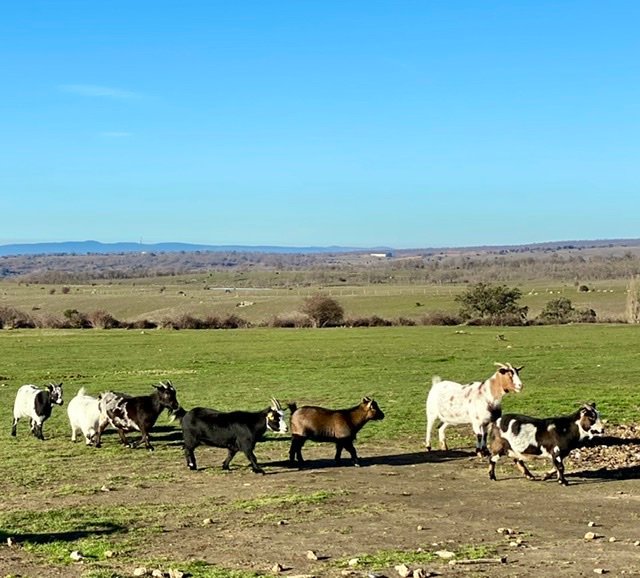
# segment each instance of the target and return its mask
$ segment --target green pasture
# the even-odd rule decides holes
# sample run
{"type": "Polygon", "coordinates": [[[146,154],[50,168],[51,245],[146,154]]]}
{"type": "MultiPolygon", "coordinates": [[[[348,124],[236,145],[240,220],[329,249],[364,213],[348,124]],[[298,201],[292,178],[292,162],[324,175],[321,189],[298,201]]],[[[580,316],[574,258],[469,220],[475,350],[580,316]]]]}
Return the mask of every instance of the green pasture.
{"type": "MultiPolygon", "coordinates": [[[[235,314],[255,324],[267,323],[272,317],[290,315],[300,310],[306,297],[319,293],[335,297],[344,308],[346,318],[378,316],[388,319],[408,318],[418,321],[426,314],[436,311],[455,313],[460,309],[454,298],[466,289],[467,285],[430,285],[389,283],[358,285],[311,285],[303,282],[304,277],[292,279],[289,287],[273,284],[273,276],[264,279],[255,271],[249,276],[232,278],[228,275],[215,274],[157,278],[72,285],[27,284],[4,280],[0,282],[0,307],[15,307],[35,317],[48,314],[61,316],[66,309],[75,309],[84,313],[105,310],[121,321],[148,319],[158,322],[165,318],[187,313],[202,317],[209,315],[225,316],[235,314]]],[[[575,308],[593,308],[600,319],[609,320],[624,319],[627,279],[589,283],[590,292],[579,292],[574,284],[535,281],[511,284],[522,291],[521,304],[529,307],[529,318],[537,316],[548,301],[562,297],[570,299],[575,308]]]]}
{"type": "MultiPolygon", "coordinates": [[[[380,328],[204,330],[199,331],[51,330],[0,331],[2,362],[0,374],[0,417],[9,429],[14,395],[20,384],[63,381],[67,401],[81,385],[94,394],[106,389],[143,393],[151,391],[151,384],[170,378],[178,389],[180,402],[187,408],[198,405],[227,409],[243,407],[256,409],[267,405],[269,397],[337,407],[353,404],[366,395],[376,395],[389,418],[362,431],[362,439],[421,441],[424,418],[423,402],[433,374],[462,382],[487,378],[493,371],[493,361],[506,361],[525,366],[522,376],[525,386],[523,393],[505,398],[504,409],[543,415],[571,410],[578,402],[597,400],[605,417],[616,423],[640,418],[640,354],[638,350],[639,327],[624,325],[572,325],[513,328],[390,327],[380,328]]],[[[55,439],[67,437],[66,414],[57,407],[45,430],[55,439]]],[[[15,441],[0,437],[0,450],[15,441]]]]}
{"type": "MultiPolygon", "coordinates": [[[[298,508],[346,498],[316,489],[312,494],[293,494],[284,487],[281,494],[246,502],[230,495],[213,504],[185,503],[149,490],[148,501],[134,508],[102,500],[98,506],[93,501],[107,488],[152,488],[159,483],[177,487],[186,474],[177,427],[160,416],[154,452],[122,449],[113,433],[106,436],[100,450],[70,443],[66,407],[56,407],[44,428],[44,443],[30,436],[26,422],[19,423],[17,440],[9,436],[14,396],[20,384],[63,381],[67,403],[82,385],[93,395],[108,388],[138,394],[152,392],[151,384],[172,379],[183,407],[206,406],[222,409],[260,409],[267,406],[270,398],[335,407],[348,407],[367,395],[374,395],[387,416],[383,421],[370,424],[359,435],[358,445],[367,447],[362,456],[394,450],[420,451],[424,446],[424,402],[433,374],[462,382],[490,377],[494,360],[522,366],[523,392],[506,396],[503,409],[543,416],[572,412],[582,402],[595,400],[608,423],[640,421],[640,328],[627,325],[575,325],[508,328],[464,327],[407,327],[312,329],[269,329],[170,331],[28,330],[0,331],[0,459],[4,467],[0,489],[4,502],[0,518],[0,540],[17,536],[27,552],[49,564],[69,564],[68,552],[79,549],[92,557],[84,576],[111,576],[120,563],[130,566],[146,559],[145,543],[154,533],[161,533],[167,524],[199,525],[204,511],[257,511],[266,521],[275,515],[294,519],[298,508]],[[106,557],[109,550],[119,552],[113,562],[106,557]],[[69,500],[68,506],[58,506],[58,500],[69,500]]],[[[272,434],[257,454],[285,460],[289,444],[272,434]]],[[[218,477],[224,450],[201,450],[200,465],[215,466],[202,475],[218,477]]],[[[473,447],[470,427],[451,428],[452,447],[473,447]]],[[[205,564],[191,567],[194,577],[230,575],[205,564]]],[[[232,466],[246,470],[246,459],[239,454],[232,466]]]]}

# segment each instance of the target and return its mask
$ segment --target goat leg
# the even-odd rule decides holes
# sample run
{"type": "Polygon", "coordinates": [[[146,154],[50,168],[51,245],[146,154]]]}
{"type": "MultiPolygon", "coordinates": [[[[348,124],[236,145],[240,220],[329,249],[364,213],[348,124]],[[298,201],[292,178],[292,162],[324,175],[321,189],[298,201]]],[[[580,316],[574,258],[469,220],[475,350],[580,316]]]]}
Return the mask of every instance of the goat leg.
{"type": "Polygon", "coordinates": [[[350,454],[353,461],[353,465],[356,467],[360,467],[360,463],[354,446],[352,440],[348,440],[343,442],[343,446],[350,454]]]}
{"type": "Polygon", "coordinates": [[[525,464],[523,460],[515,458],[514,461],[515,464],[518,469],[526,478],[530,480],[535,480],[536,478],[535,477],[530,471],[525,464]]]}
{"type": "Polygon", "coordinates": [[[336,449],[335,458],[334,458],[337,465],[340,465],[341,461],[341,456],[343,448],[343,445],[341,441],[336,441],[336,449]]]}
{"type": "Polygon", "coordinates": [[[238,450],[234,448],[228,448],[228,454],[222,465],[222,469],[225,470],[229,470],[230,468],[230,463],[233,458],[236,454],[238,450]]]}
{"type": "Polygon", "coordinates": [[[11,436],[16,437],[16,433],[18,420],[17,418],[14,418],[12,425],[11,434],[11,436]]]}
{"type": "Polygon", "coordinates": [[[302,448],[305,444],[306,438],[299,436],[294,435],[292,436],[292,440],[289,453],[290,466],[295,468],[296,462],[296,458],[299,467],[303,467],[304,461],[302,454],[302,448]]]}
{"type": "Polygon", "coordinates": [[[185,457],[187,462],[187,466],[192,470],[197,470],[197,465],[194,450],[193,448],[189,448],[185,447],[184,450],[185,457]]]}
{"type": "Polygon", "coordinates": [[[256,457],[252,450],[249,449],[244,452],[251,464],[252,469],[254,473],[265,474],[265,471],[258,465],[256,457]]]}

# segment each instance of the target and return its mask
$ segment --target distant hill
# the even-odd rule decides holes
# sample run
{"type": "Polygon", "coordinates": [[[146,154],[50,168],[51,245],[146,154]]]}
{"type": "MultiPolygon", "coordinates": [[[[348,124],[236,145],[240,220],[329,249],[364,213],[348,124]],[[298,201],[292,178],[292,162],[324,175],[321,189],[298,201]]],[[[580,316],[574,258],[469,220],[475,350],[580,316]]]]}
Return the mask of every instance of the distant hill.
{"type": "Polygon", "coordinates": [[[228,245],[212,245],[171,242],[147,244],[128,242],[106,243],[91,240],[44,243],[0,244],[0,256],[65,255],[81,255],[96,254],[103,255],[129,253],[160,253],[195,252],[284,254],[299,255],[308,254],[313,255],[355,253],[392,253],[396,255],[439,252],[456,253],[472,251],[483,252],[493,252],[506,251],[576,249],[616,247],[640,247],[640,239],[603,239],[601,240],[575,240],[525,244],[519,245],[496,245],[420,248],[396,250],[389,247],[359,247],[331,246],[324,247],[314,246],[303,247],[228,245]]]}
{"type": "Polygon", "coordinates": [[[0,256],[34,255],[69,254],[107,254],[153,252],[193,252],[197,251],[279,253],[299,254],[340,253],[358,251],[367,251],[368,249],[334,246],[324,247],[295,247],[273,246],[207,245],[171,242],[152,244],[147,244],[128,242],[106,243],[90,240],[85,241],[76,241],[45,243],[29,243],[0,245],[0,256]]]}

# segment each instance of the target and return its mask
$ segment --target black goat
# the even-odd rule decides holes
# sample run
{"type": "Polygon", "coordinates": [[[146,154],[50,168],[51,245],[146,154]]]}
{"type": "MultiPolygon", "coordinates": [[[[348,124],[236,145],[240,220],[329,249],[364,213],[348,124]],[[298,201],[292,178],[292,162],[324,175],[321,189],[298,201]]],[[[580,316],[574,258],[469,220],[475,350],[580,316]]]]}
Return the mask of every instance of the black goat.
{"type": "Polygon", "coordinates": [[[495,480],[495,466],[501,455],[508,455],[513,457],[516,465],[526,478],[535,479],[523,461],[528,458],[538,456],[551,458],[555,468],[543,476],[545,480],[557,473],[559,484],[568,485],[564,473],[563,459],[585,439],[589,439],[603,433],[603,426],[594,402],[583,406],[572,415],[553,418],[541,419],[515,414],[507,414],[498,419],[491,430],[489,478],[495,480]]]}
{"type": "MultiPolygon", "coordinates": [[[[161,412],[165,409],[175,411],[179,409],[175,388],[169,380],[153,386],[157,389],[151,395],[139,396],[131,396],[127,394],[112,392],[107,392],[101,395],[99,401],[101,420],[105,420],[117,429],[122,443],[131,447],[136,447],[144,442],[146,449],[153,450],[149,438],[149,434],[161,412]],[[128,445],[124,432],[139,431],[142,435],[141,439],[128,445]]],[[[96,445],[100,444],[100,434],[97,434],[96,445]]]]}
{"type": "Polygon", "coordinates": [[[202,444],[222,448],[227,448],[228,454],[222,465],[223,470],[229,470],[229,464],[238,451],[242,451],[250,462],[253,472],[264,474],[264,470],[258,465],[254,452],[255,445],[263,436],[267,429],[280,433],[287,433],[287,428],[280,402],[272,398],[271,406],[261,411],[255,412],[242,411],[222,412],[212,409],[197,407],[186,412],[179,410],[172,415],[181,421],[184,443],[184,452],[188,467],[192,470],[197,469],[194,450],[202,444]]]}
{"type": "Polygon", "coordinates": [[[305,406],[298,408],[295,403],[288,404],[291,411],[291,428],[292,440],[289,453],[290,465],[295,466],[297,458],[299,466],[303,466],[302,448],[307,440],[335,443],[336,447],[335,461],[340,464],[342,450],[346,449],[350,454],[355,466],[359,466],[358,457],[353,443],[358,432],[370,420],[383,420],[384,414],[374,399],[364,397],[361,403],[349,409],[333,410],[315,406],[305,406]]]}

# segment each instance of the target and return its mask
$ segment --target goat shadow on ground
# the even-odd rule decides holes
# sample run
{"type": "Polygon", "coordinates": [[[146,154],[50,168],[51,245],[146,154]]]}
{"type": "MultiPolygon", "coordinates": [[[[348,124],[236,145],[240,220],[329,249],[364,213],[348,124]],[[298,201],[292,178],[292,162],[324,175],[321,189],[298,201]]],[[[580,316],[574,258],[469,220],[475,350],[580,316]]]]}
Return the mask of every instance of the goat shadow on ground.
{"type": "MultiPolygon", "coordinates": [[[[467,459],[471,457],[475,457],[475,452],[470,452],[458,450],[440,451],[434,451],[428,452],[424,450],[422,451],[394,454],[366,456],[359,456],[360,467],[369,467],[379,465],[383,465],[396,467],[429,463],[442,463],[460,459],[467,459]]],[[[333,468],[353,467],[352,460],[348,457],[343,457],[339,465],[333,458],[306,459],[302,468],[297,466],[291,467],[288,460],[283,460],[266,462],[262,465],[273,467],[282,467],[292,470],[302,469],[307,470],[333,468]]]]}
{"type": "MultiPolygon", "coordinates": [[[[573,483],[581,484],[594,483],[606,481],[610,481],[636,479],[640,479],[640,466],[634,465],[616,468],[606,467],[602,467],[596,470],[584,470],[567,473],[565,477],[576,478],[580,478],[584,481],[577,480],[573,483]]],[[[640,438],[624,438],[609,436],[605,436],[597,438],[593,438],[584,443],[582,447],[596,447],[603,446],[607,447],[628,446],[640,446],[640,438]]]]}
{"type": "Polygon", "coordinates": [[[603,467],[596,470],[584,470],[567,473],[565,473],[565,477],[574,479],[578,478],[572,483],[581,484],[595,483],[609,481],[620,481],[625,480],[640,479],[640,466],[629,466],[612,469],[613,468],[603,467]]]}
{"type": "Polygon", "coordinates": [[[640,438],[623,438],[611,436],[603,436],[599,437],[595,437],[585,441],[580,447],[596,447],[600,446],[611,447],[629,445],[640,445],[640,438]]]}
{"type": "Polygon", "coordinates": [[[65,542],[72,542],[80,539],[97,536],[105,536],[120,532],[125,532],[128,528],[116,524],[107,523],[99,525],[102,527],[91,530],[73,530],[64,532],[38,533],[13,533],[0,530],[0,542],[6,543],[9,537],[19,543],[26,542],[33,544],[47,544],[60,541],[65,542]]]}

